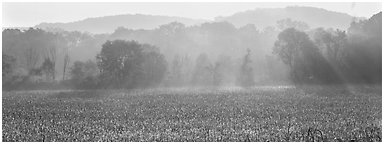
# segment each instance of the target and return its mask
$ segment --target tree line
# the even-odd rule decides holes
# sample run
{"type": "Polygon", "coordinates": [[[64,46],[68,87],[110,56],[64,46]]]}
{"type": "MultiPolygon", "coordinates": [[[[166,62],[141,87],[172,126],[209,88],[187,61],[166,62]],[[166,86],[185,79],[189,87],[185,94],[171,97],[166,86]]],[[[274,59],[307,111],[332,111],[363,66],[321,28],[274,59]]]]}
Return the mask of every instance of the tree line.
{"type": "Polygon", "coordinates": [[[60,31],[54,32],[31,28],[27,30],[11,29],[3,29],[3,89],[21,89],[40,86],[44,87],[55,86],[65,88],[78,88],[82,89],[103,88],[140,88],[162,86],[216,86],[227,85],[252,86],[256,84],[280,81],[285,81],[297,84],[362,83],[381,83],[381,12],[367,20],[352,22],[348,31],[319,28],[311,29],[305,23],[288,19],[279,21],[276,26],[280,31],[275,34],[276,28],[265,29],[263,33],[259,33],[250,25],[237,29],[226,23],[205,23],[198,27],[185,28],[182,24],[174,23],[162,26],[152,32],[132,31],[120,28],[110,35],[106,34],[94,35],[85,33],[60,31]],[[222,43],[218,45],[210,45],[216,49],[224,48],[220,51],[196,50],[197,56],[189,53],[193,48],[184,54],[174,53],[173,49],[180,48],[184,44],[189,46],[198,45],[190,42],[198,39],[201,43],[222,43]],[[129,40],[128,35],[138,37],[145,35],[148,39],[157,36],[158,40],[149,44],[133,40],[129,40]],[[237,40],[232,38],[243,40],[242,48],[232,55],[231,47],[237,40]],[[89,54],[93,59],[72,60],[74,55],[84,56],[89,54]],[[98,53],[88,52],[82,52],[83,48],[91,48],[98,49],[98,53]],[[271,48],[270,52],[254,48],[258,46],[271,48]],[[264,38],[266,42],[272,40],[272,44],[261,44],[264,38]],[[266,77],[263,79],[256,79],[260,77],[266,77]],[[227,44],[222,41],[232,42],[227,44]],[[260,67],[261,62],[264,66],[260,67]]]}
{"type": "Polygon", "coordinates": [[[289,66],[290,70],[290,78],[296,83],[313,83],[317,84],[332,83],[370,83],[381,84],[382,73],[381,66],[381,46],[381,13],[379,13],[367,20],[358,22],[353,22],[347,32],[345,31],[319,28],[306,32],[291,28],[286,29],[278,35],[278,39],[274,45],[273,52],[279,56],[283,62],[289,66]]]}

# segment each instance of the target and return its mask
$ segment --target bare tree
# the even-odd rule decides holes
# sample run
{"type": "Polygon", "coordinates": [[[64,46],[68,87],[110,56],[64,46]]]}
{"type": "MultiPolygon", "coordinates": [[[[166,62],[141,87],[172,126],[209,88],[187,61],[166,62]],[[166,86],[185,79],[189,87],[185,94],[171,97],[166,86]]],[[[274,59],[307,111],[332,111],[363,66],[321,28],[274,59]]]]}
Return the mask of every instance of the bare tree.
{"type": "Polygon", "coordinates": [[[63,74],[63,79],[61,80],[65,80],[66,69],[70,62],[70,58],[68,53],[69,52],[65,53],[64,59],[63,74]]]}
{"type": "Polygon", "coordinates": [[[24,54],[26,61],[26,66],[28,70],[29,71],[30,71],[35,68],[40,58],[40,54],[38,50],[38,49],[32,47],[28,47],[28,48],[24,50],[24,54]]]}
{"type": "Polygon", "coordinates": [[[66,71],[70,62],[70,55],[69,57],[70,49],[71,49],[78,46],[80,42],[83,37],[83,36],[80,32],[76,31],[75,32],[71,32],[65,33],[63,35],[63,39],[60,41],[65,41],[66,43],[62,45],[66,45],[62,48],[63,50],[64,55],[63,68],[63,80],[65,80],[65,77],[66,71]]]}
{"type": "Polygon", "coordinates": [[[45,59],[49,60],[52,64],[53,70],[50,75],[51,75],[53,80],[55,80],[55,68],[56,64],[57,52],[57,48],[54,46],[49,46],[51,47],[47,47],[45,51],[45,59]]]}

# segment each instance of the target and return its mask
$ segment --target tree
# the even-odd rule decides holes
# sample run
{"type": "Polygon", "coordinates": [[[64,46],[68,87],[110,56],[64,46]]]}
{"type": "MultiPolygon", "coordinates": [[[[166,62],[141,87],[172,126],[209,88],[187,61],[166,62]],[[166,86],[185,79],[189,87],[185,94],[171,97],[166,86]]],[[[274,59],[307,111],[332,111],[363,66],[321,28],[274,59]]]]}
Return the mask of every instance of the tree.
{"type": "Polygon", "coordinates": [[[4,29],[2,32],[2,52],[7,54],[14,53],[15,49],[19,49],[20,48],[19,45],[21,44],[20,42],[22,38],[23,32],[18,29],[4,29]]]}
{"type": "Polygon", "coordinates": [[[84,63],[80,61],[76,61],[76,63],[75,61],[71,69],[71,78],[74,82],[75,80],[75,83],[79,83],[81,80],[82,79],[85,77],[84,67],[84,63]]]}
{"type": "Polygon", "coordinates": [[[50,46],[52,47],[47,47],[45,51],[45,59],[43,63],[43,67],[46,67],[50,74],[48,75],[51,75],[53,81],[54,79],[55,81],[55,76],[56,58],[57,50],[55,46],[50,46]]]}
{"type": "Polygon", "coordinates": [[[53,59],[57,56],[51,56],[50,52],[53,52],[52,49],[59,49],[61,43],[66,43],[61,38],[63,37],[59,34],[51,33],[40,29],[30,28],[22,31],[18,30],[4,30],[3,33],[4,38],[3,45],[5,53],[13,56],[17,59],[17,63],[18,67],[22,68],[28,71],[28,73],[32,73],[39,68],[46,58],[48,58],[56,64],[56,60],[53,59]]]}
{"type": "Polygon", "coordinates": [[[290,70],[291,78],[294,83],[322,83],[339,82],[340,80],[338,76],[333,69],[330,64],[321,54],[318,47],[311,41],[306,33],[299,31],[293,28],[290,28],[283,31],[278,35],[278,39],[275,43],[273,50],[273,53],[279,56],[282,61],[289,66],[290,70]]]}
{"type": "Polygon", "coordinates": [[[162,47],[164,51],[168,52],[163,54],[170,56],[176,55],[177,51],[182,51],[183,47],[180,47],[180,45],[185,45],[189,42],[186,36],[185,25],[181,23],[177,22],[173,22],[166,24],[162,25],[158,28],[153,31],[153,35],[148,37],[153,37],[154,41],[151,43],[157,46],[162,47]],[[178,47],[178,50],[174,49],[178,47]]]}
{"type": "Polygon", "coordinates": [[[179,55],[175,55],[172,61],[170,69],[169,69],[168,84],[173,85],[180,86],[182,83],[182,71],[183,65],[181,57],[179,55]]]}
{"type": "Polygon", "coordinates": [[[222,82],[222,75],[220,70],[221,66],[221,63],[219,62],[215,62],[215,63],[213,66],[212,64],[207,67],[208,71],[211,73],[212,77],[212,84],[216,86],[220,85],[222,82]]]}
{"type": "Polygon", "coordinates": [[[254,79],[253,70],[251,66],[250,65],[252,61],[251,62],[250,55],[250,49],[247,49],[247,53],[246,54],[243,58],[242,65],[241,65],[239,74],[237,78],[237,81],[240,86],[251,86],[255,84],[254,79]]]}
{"type": "Polygon", "coordinates": [[[83,37],[83,36],[80,32],[77,31],[73,32],[63,32],[62,35],[62,41],[65,41],[64,47],[62,49],[64,50],[62,51],[64,55],[63,60],[63,80],[65,80],[66,70],[70,62],[70,55],[69,57],[70,50],[78,46],[81,41],[81,40],[83,37]]]}
{"type": "Polygon", "coordinates": [[[70,72],[71,76],[71,81],[77,89],[78,88],[95,88],[98,86],[97,71],[97,64],[94,62],[90,60],[89,60],[85,62],[79,61],[74,62],[70,72]]]}
{"type": "Polygon", "coordinates": [[[45,74],[46,78],[47,81],[54,80],[55,80],[54,77],[54,70],[55,72],[54,62],[52,61],[50,60],[52,59],[46,58],[45,59],[40,69],[41,69],[41,71],[45,74]]]}
{"type": "Polygon", "coordinates": [[[327,31],[321,28],[319,28],[315,30],[314,36],[314,40],[316,44],[321,50],[324,56],[326,56],[327,60],[333,64],[335,64],[335,67],[340,67],[341,62],[343,55],[343,50],[346,45],[347,41],[347,39],[345,31],[338,30],[338,29],[335,31],[331,29],[327,31]]]}
{"type": "Polygon", "coordinates": [[[347,35],[347,48],[343,52],[345,53],[345,57],[343,59],[346,66],[346,71],[349,75],[349,79],[354,82],[361,83],[381,83],[382,77],[382,15],[381,11],[380,13],[376,14],[367,20],[365,20],[358,22],[353,22],[348,30],[347,35]]]}
{"type": "Polygon", "coordinates": [[[181,57],[180,61],[181,65],[181,81],[183,85],[188,84],[186,83],[190,82],[190,80],[192,76],[193,70],[193,64],[189,56],[187,55],[183,55],[185,56],[181,57]]]}
{"type": "Polygon", "coordinates": [[[195,63],[194,72],[192,78],[192,83],[196,85],[211,85],[213,80],[212,74],[209,68],[211,67],[211,63],[208,58],[207,55],[208,54],[202,53],[197,58],[195,63]]]}
{"type": "Polygon", "coordinates": [[[40,58],[40,51],[35,47],[33,47],[29,46],[26,50],[25,48],[24,55],[26,59],[26,64],[27,68],[29,71],[37,67],[35,66],[37,65],[40,58]]]}
{"type": "Polygon", "coordinates": [[[14,57],[9,55],[3,54],[2,57],[2,72],[3,84],[8,81],[11,77],[14,67],[16,60],[14,57]]]}
{"type": "Polygon", "coordinates": [[[181,73],[182,65],[181,58],[177,55],[176,55],[173,60],[172,65],[172,75],[175,82],[176,83],[180,83],[181,81],[181,73]]]}
{"type": "Polygon", "coordinates": [[[70,58],[68,53],[67,52],[64,56],[64,60],[63,65],[64,63],[63,68],[63,77],[62,79],[64,82],[66,73],[67,66],[68,66],[70,62],[70,58]]]}
{"type": "Polygon", "coordinates": [[[102,47],[101,53],[97,55],[97,63],[100,70],[103,81],[109,85],[115,87],[125,88],[134,87],[138,82],[136,78],[142,71],[140,68],[140,66],[143,61],[142,50],[140,49],[141,45],[135,41],[130,41],[116,40],[114,41],[107,41],[102,47]]]}
{"type": "Polygon", "coordinates": [[[337,30],[336,29],[336,33],[334,37],[335,40],[333,54],[333,59],[335,59],[336,63],[339,64],[339,67],[343,67],[345,64],[343,60],[343,59],[345,56],[345,51],[344,53],[347,43],[347,36],[345,31],[337,30]]]}
{"type": "Polygon", "coordinates": [[[143,54],[144,58],[143,64],[142,65],[142,69],[144,73],[144,79],[140,81],[142,81],[142,86],[146,86],[144,87],[151,86],[155,86],[161,83],[167,71],[167,63],[163,55],[154,51],[149,51],[151,52],[146,52],[143,54]]]}
{"type": "Polygon", "coordinates": [[[300,41],[303,41],[300,39],[305,39],[305,33],[297,31],[297,30],[293,28],[290,28],[285,30],[278,35],[278,39],[275,43],[273,50],[273,53],[279,55],[282,61],[286,64],[293,70],[294,63],[295,61],[295,57],[297,57],[299,50],[300,47],[302,47],[300,41]]]}
{"type": "Polygon", "coordinates": [[[163,55],[158,52],[158,48],[150,45],[145,44],[141,44],[135,41],[114,40],[116,41],[108,41],[104,44],[103,44],[101,53],[97,57],[97,64],[100,70],[100,76],[103,83],[108,87],[121,88],[130,88],[151,86],[155,84],[159,84],[162,80],[167,68],[166,66],[167,64],[165,60],[163,55]]]}
{"type": "Polygon", "coordinates": [[[218,84],[219,85],[228,84],[232,84],[235,82],[236,78],[236,73],[238,70],[234,64],[231,57],[227,55],[220,55],[217,59],[215,63],[215,71],[213,72],[217,73],[214,75],[214,83],[218,84]]]}
{"type": "Polygon", "coordinates": [[[16,63],[17,61],[17,60],[14,56],[8,55],[7,55],[3,53],[2,56],[2,78],[3,90],[7,90],[14,89],[19,87],[28,80],[28,71],[23,68],[17,67],[16,63]]]}
{"type": "Polygon", "coordinates": [[[294,28],[288,28],[283,31],[278,35],[278,39],[275,43],[273,50],[273,53],[278,55],[284,63],[290,67],[291,72],[291,78],[295,83],[303,81],[304,79],[308,80],[313,78],[313,73],[309,72],[312,70],[310,66],[315,64],[314,61],[314,57],[312,57],[317,50],[313,43],[310,40],[307,34],[299,31],[294,28]]]}
{"type": "Polygon", "coordinates": [[[291,20],[289,17],[288,19],[284,19],[277,21],[277,27],[281,30],[287,29],[289,28],[293,28],[304,31],[309,29],[308,23],[307,25],[305,22],[291,20]]]}
{"type": "Polygon", "coordinates": [[[168,70],[168,73],[166,83],[168,85],[177,86],[181,86],[185,85],[189,83],[191,79],[191,76],[193,72],[192,62],[191,62],[189,57],[186,54],[185,56],[175,55],[172,61],[168,70]]]}

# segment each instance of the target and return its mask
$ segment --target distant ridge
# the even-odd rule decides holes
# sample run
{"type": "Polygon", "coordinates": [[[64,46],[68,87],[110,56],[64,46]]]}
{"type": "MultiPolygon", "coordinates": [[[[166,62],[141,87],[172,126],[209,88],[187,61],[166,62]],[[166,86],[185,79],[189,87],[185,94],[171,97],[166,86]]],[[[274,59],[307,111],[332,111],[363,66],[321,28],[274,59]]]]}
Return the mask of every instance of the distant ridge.
{"type": "Polygon", "coordinates": [[[347,14],[338,12],[331,11],[319,8],[311,7],[290,6],[285,8],[259,8],[254,10],[250,10],[236,13],[230,16],[220,17],[216,17],[214,21],[227,21],[233,24],[237,27],[243,26],[247,24],[255,24],[256,27],[260,28],[264,28],[268,26],[274,26],[278,20],[289,18],[298,21],[302,21],[308,24],[311,28],[322,27],[328,28],[332,27],[333,28],[337,28],[346,30],[350,25],[353,19],[357,19],[358,20],[363,19],[367,19],[361,17],[355,18],[347,14]]]}
{"type": "MultiPolygon", "coordinates": [[[[350,25],[353,20],[367,19],[360,17],[356,18],[347,14],[338,12],[331,11],[319,8],[309,7],[292,6],[284,8],[260,8],[236,13],[230,16],[222,16],[216,17],[214,21],[226,21],[233,24],[237,27],[240,27],[249,24],[254,24],[259,30],[269,26],[275,26],[277,21],[288,18],[298,21],[302,21],[308,24],[312,28],[322,27],[327,28],[336,28],[346,30],[350,25]]],[[[133,14],[125,14],[119,15],[89,18],[82,20],[66,23],[42,23],[35,26],[37,28],[56,30],[76,31],[87,32],[98,34],[101,33],[111,33],[119,27],[124,27],[130,29],[154,29],[162,25],[177,21],[187,26],[196,25],[211,21],[208,20],[184,18],[185,17],[177,17],[153,15],[133,14]]]]}
{"type": "Polygon", "coordinates": [[[130,29],[152,29],[156,28],[161,25],[176,21],[184,24],[188,26],[198,24],[205,22],[205,20],[199,20],[180,17],[160,16],[152,15],[134,14],[126,14],[122,15],[108,16],[101,17],[89,18],[82,20],[73,22],[65,23],[42,23],[35,26],[35,27],[45,29],[50,28],[67,30],[68,31],[77,31],[95,33],[111,33],[118,27],[124,27],[130,29]]]}
{"type": "Polygon", "coordinates": [[[9,29],[16,29],[23,30],[27,30],[31,27],[2,27],[2,30],[9,29]]]}

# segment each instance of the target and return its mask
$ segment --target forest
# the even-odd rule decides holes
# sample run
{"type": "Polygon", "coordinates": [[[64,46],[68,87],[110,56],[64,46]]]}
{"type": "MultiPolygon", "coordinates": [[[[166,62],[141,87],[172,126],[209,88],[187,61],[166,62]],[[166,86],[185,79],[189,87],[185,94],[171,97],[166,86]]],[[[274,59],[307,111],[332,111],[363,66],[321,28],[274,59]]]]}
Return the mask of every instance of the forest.
{"type": "Polygon", "coordinates": [[[2,62],[3,90],[44,89],[121,89],[167,87],[235,86],[248,87],[259,85],[285,85],[366,84],[381,84],[382,46],[381,12],[365,20],[352,21],[347,30],[317,27],[313,28],[304,22],[290,19],[283,19],[278,21],[275,26],[271,26],[261,29],[252,24],[247,25],[237,28],[229,22],[207,22],[200,25],[187,26],[178,22],[169,23],[150,30],[139,29],[117,28],[113,33],[93,34],[88,32],[70,31],[59,29],[41,29],[37,28],[19,29],[3,29],[2,36],[2,62]]]}

